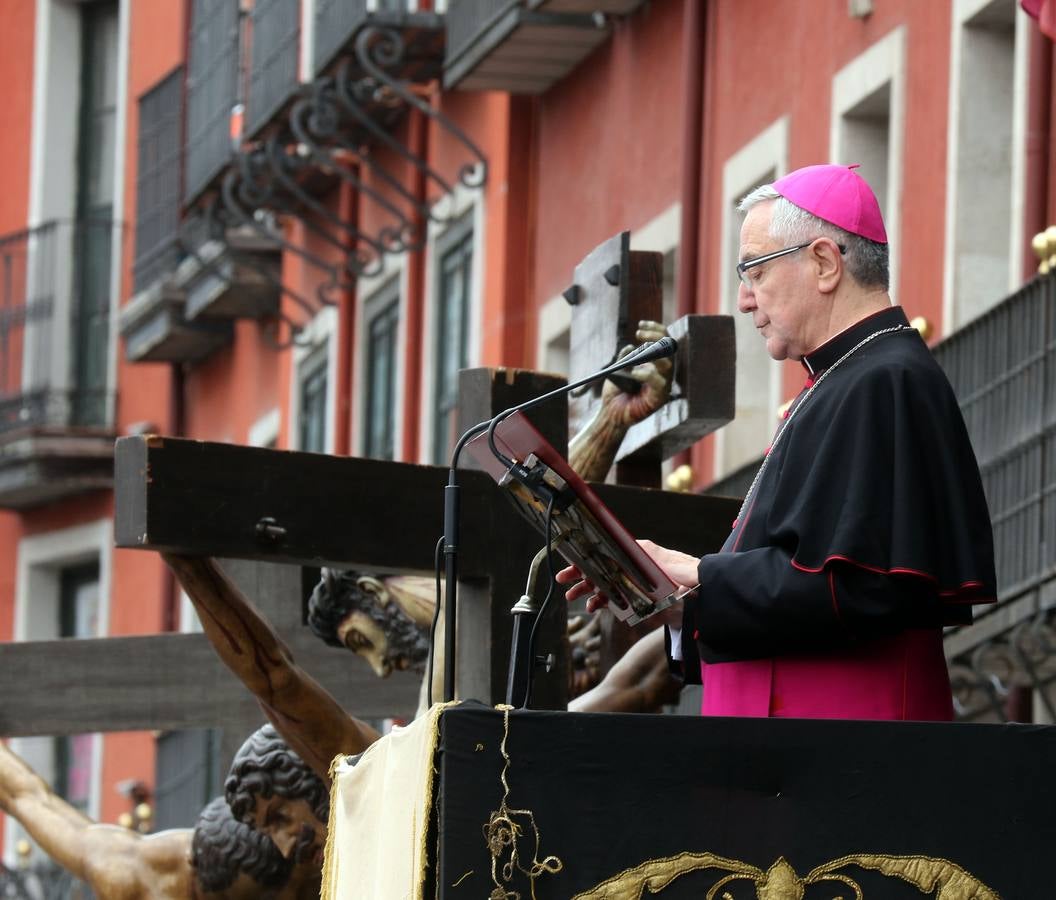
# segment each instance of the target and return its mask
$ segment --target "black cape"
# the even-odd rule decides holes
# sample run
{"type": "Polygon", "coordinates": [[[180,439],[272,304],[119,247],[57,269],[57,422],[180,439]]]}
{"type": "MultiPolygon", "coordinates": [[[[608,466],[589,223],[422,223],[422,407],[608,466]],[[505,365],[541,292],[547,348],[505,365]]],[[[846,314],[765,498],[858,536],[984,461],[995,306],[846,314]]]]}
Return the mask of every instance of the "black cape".
{"type": "Polygon", "coordinates": [[[792,404],[784,433],[778,438],[722,552],[702,558],[699,568],[701,587],[696,598],[687,602],[683,647],[692,638],[705,661],[715,662],[831,647],[893,633],[908,627],[934,627],[971,621],[971,604],[993,601],[996,595],[991,525],[978,468],[952,387],[923,340],[897,306],[864,319],[804,358],[809,384],[792,404]],[[869,341],[840,362],[843,356],[872,334],[897,327],[869,341]]]}

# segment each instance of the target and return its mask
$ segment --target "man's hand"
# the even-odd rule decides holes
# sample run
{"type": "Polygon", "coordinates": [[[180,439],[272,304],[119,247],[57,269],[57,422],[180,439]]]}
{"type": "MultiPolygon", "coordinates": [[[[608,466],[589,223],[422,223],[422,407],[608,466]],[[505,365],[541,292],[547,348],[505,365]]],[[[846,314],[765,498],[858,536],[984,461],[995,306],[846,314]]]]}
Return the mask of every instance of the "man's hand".
{"type": "MultiPolygon", "coordinates": [[[[628,427],[643,420],[664,405],[670,397],[673,368],[671,357],[636,366],[623,374],[641,383],[641,389],[635,394],[626,393],[611,381],[606,381],[603,388],[601,402],[606,415],[611,417],[613,421],[628,427]]],[[[666,327],[658,322],[641,320],[635,335],[637,346],[628,345],[621,350],[618,358],[622,358],[639,346],[656,341],[668,335],[666,327]]]]}
{"type": "MultiPolygon", "coordinates": [[[[638,540],[639,544],[676,585],[688,590],[698,584],[697,567],[700,560],[688,554],[663,547],[650,540],[638,540]]],[[[568,566],[557,573],[555,579],[557,583],[570,585],[565,597],[570,603],[587,596],[587,611],[593,612],[607,605],[608,599],[598,591],[596,585],[584,577],[581,571],[575,566],[568,566]]],[[[676,602],[658,614],[665,625],[680,626],[682,614],[682,603],[676,602]]]]}

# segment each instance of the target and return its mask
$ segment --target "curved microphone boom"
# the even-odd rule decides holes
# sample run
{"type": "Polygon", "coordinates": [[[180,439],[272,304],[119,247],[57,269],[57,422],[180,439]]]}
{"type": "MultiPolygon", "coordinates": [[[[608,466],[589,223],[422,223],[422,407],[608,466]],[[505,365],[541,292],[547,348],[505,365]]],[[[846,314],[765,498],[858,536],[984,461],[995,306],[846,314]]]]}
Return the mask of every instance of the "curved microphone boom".
{"type": "Polygon", "coordinates": [[[443,554],[445,562],[445,585],[444,608],[445,614],[444,701],[454,700],[454,682],[457,576],[457,557],[459,542],[459,492],[456,471],[460,452],[472,437],[486,430],[490,450],[509,467],[515,465],[495,447],[494,436],[495,428],[506,418],[516,412],[526,410],[556,397],[564,395],[593,382],[621,370],[675,355],[678,348],[677,341],[668,335],[633,351],[614,363],[582,379],[505,410],[492,418],[474,426],[461,436],[452,453],[448,483],[445,489],[443,554]]]}

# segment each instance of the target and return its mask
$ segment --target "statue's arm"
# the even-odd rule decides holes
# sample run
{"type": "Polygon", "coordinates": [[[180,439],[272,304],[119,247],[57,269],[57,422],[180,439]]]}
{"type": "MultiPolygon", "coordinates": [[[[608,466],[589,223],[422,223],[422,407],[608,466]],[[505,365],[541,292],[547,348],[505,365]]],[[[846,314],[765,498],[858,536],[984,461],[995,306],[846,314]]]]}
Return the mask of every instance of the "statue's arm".
{"type": "Polygon", "coordinates": [[[223,662],[258,699],[280,734],[316,773],[328,783],[330,763],[336,755],[362,752],[380,736],[373,728],[349,715],[329,692],[296,663],[287,647],[267,620],[259,613],[212,559],[163,554],[164,559],[176,575],[197,610],[205,633],[223,662]]]}
{"type": "MultiPolygon", "coordinates": [[[[671,359],[661,359],[654,362],[635,367],[626,373],[639,382],[641,386],[637,394],[626,394],[611,382],[606,382],[602,392],[601,402],[593,417],[569,443],[569,461],[571,468],[586,481],[603,481],[612,465],[618,450],[629,428],[646,418],[665,404],[670,396],[673,372],[671,359]]],[[[640,321],[636,333],[636,339],[640,344],[657,340],[667,335],[667,329],[658,322],[640,321]]],[[[627,347],[624,352],[628,352],[633,348],[627,347]]]]}
{"type": "Polygon", "coordinates": [[[0,742],[0,810],[17,820],[39,846],[55,861],[82,880],[87,880],[87,856],[84,844],[84,836],[93,822],[51,790],[47,783],[20,758],[0,742]]]}
{"type": "Polygon", "coordinates": [[[664,644],[664,627],[658,627],[631,646],[606,674],[600,683],[590,690],[569,702],[569,711],[582,712],[630,712],[641,713],[658,711],[662,705],[676,701],[683,683],[670,672],[664,644]]]}

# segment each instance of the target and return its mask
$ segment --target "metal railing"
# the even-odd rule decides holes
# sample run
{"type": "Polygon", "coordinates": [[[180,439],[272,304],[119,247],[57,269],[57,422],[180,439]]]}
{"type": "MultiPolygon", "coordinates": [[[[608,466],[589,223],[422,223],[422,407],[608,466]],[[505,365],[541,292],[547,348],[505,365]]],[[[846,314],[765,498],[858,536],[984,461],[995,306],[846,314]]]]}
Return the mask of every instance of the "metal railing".
{"type": "Polygon", "coordinates": [[[95,896],[87,884],[78,880],[67,871],[49,860],[20,868],[11,869],[0,863],[0,900],[94,900],[95,896]]]}
{"type": "Polygon", "coordinates": [[[187,82],[187,122],[184,197],[185,202],[191,203],[227,165],[232,155],[231,119],[232,111],[239,98],[239,0],[194,0],[189,40],[187,82]]]}
{"type": "Polygon", "coordinates": [[[0,433],[27,426],[107,426],[113,414],[112,394],[106,385],[110,347],[109,337],[111,249],[117,227],[113,221],[102,219],[77,222],[51,222],[22,232],[0,237],[0,433]]]}
{"type": "Polygon", "coordinates": [[[317,74],[348,40],[356,29],[366,18],[370,4],[369,0],[317,0],[315,7],[313,61],[313,69],[317,74]]]}
{"type": "Polygon", "coordinates": [[[445,18],[447,29],[446,65],[457,58],[472,44],[479,34],[488,28],[492,22],[513,9],[522,5],[521,0],[450,0],[445,18]]]}
{"type": "Polygon", "coordinates": [[[180,179],[182,172],[182,156],[183,68],[179,67],[139,99],[139,120],[135,252],[133,267],[134,291],[139,292],[166,273],[173,271],[180,258],[179,242],[180,208],[180,179]]]}
{"type": "Polygon", "coordinates": [[[1036,278],[988,312],[934,347],[934,352],[956,391],[981,472],[992,519],[999,594],[1003,599],[1018,595],[1053,573],[1056,562],[1056,316],[1053,311],[1056,289],[1053,276],[1036,278]]]}
{"type": "Polygon", "coordinates": [[[300,25],[300,0],[258,0],[252,9],[251,56],[250,79],[246,113],[246,134],[253,134],[264,125],[295,92],[299,84],[298,70],[300,25]]]}

